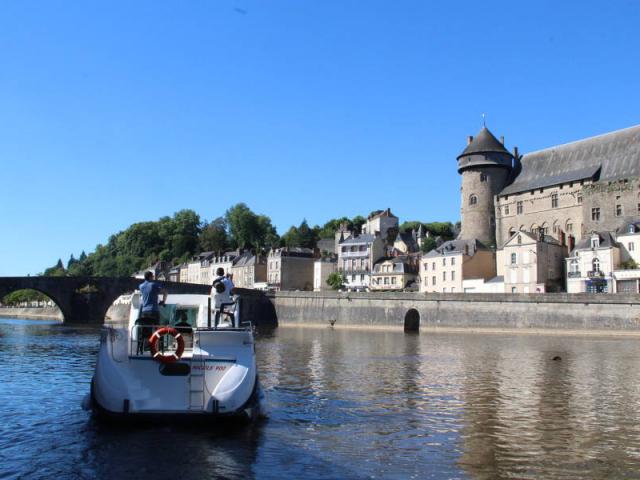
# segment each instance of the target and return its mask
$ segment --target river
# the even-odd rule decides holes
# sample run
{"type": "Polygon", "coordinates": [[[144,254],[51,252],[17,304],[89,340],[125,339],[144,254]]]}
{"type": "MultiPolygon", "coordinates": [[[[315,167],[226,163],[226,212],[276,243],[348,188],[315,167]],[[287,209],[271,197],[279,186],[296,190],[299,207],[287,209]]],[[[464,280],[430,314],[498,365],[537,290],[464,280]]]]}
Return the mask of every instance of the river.
{"type": "Polygon", "coordinates": [[[0,478],[110,479],[145,478],[155,479],[297,478],[340,479],[392,478],[479,479],[640,478],[640,339],[549,336],[424,333],[416,336],[394,331],[359,331],[324,328],[279,328],[273,334],[258,336],[257,349],[260,372],[269,407],[269,417],[258,425],[229,428],[217,433],[211,426],[116,426],[97,422],[79,406],[88,390],[99,342],[99,329],[70,327],[51,322],[0,319],[0,478]]]}

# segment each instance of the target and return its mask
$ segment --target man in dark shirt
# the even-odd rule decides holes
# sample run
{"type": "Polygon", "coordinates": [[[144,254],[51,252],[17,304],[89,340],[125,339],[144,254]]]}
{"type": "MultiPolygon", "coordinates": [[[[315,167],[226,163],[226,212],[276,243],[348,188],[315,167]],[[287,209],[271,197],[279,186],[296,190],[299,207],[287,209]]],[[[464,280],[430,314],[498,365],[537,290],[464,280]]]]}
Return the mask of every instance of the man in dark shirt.
{"type": "Polygon", "coordinates": [[[154,281],[154,276],[152,272],[148,271],[144,275],[145,281],[139,287],[141,294],[141,302],[139,319],[136,323],[144,327],[139,328],[138,337],[138,354],[142,354],[152,330],[151,326],[159,324],[160,316],[159,306],[164,306],[167,296],[167,290],[162,287],[160,283],[154,281]],[[158,302],[159,293],[163,295],[162,301],[158,302]]]}

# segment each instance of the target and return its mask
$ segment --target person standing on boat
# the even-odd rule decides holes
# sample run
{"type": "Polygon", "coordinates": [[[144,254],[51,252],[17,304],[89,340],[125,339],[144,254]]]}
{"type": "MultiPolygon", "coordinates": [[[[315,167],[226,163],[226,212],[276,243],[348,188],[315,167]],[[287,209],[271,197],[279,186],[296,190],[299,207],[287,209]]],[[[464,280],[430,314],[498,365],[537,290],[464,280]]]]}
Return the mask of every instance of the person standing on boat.
{"type": "Polygon", "coordinates": [[[220,267],[216,271],[216,276],[213,280],[211,294],[213,298],[214,302],[215,321],[214,325],[217,326],[219,322],[221,313],[225,306],[233,305],[233,300],[231,296],[233,292],[234,286],[233,282],[225,275],[224,269],[220,267]]]}
{"type": "Polygon", "coordinates": [[[168,292],[159,282],[154,281],[154,276],[152,271],[146,271],[144,277],[145,281],[138,286],[141,293],[141,302],[139,319],[136,323],[143,326],[138,333],[138,354],[142,354],[152,330],[152,326],[159,325],[160,317],[159,307],[164,305],[166,301],[168,292]],[[162,301],[158,301],[159,294],[163,295],[162,301]]]}

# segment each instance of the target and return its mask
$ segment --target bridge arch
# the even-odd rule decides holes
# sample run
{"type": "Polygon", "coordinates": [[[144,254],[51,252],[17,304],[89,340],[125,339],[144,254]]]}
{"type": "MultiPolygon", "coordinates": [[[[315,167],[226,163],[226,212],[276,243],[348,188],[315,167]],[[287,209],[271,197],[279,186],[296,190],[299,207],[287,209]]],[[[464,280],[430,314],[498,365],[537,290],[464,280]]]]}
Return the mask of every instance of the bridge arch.
{"type": "Polygon", "coordinates": [[[417,309],[411,307],[406,313],[404,319],[404,332],[419,332],[420,320],[420,315],[417,309]]]}
{"type": "MultiPolygon", "coordinates": [[[[139,279],[128,277],[42,277],[0,277],[0,298],[16,290],[29,289],[38,291],[52,299],[60,309],[65,323],[84,324],[102,324],[108,309],[120,295],[133,292],[140,283],[139,279]]],[[[209,293],[210,287],[206,285],[185,284],[169,282],[164,282],[167,289],[173,293],[209,293]]]]}

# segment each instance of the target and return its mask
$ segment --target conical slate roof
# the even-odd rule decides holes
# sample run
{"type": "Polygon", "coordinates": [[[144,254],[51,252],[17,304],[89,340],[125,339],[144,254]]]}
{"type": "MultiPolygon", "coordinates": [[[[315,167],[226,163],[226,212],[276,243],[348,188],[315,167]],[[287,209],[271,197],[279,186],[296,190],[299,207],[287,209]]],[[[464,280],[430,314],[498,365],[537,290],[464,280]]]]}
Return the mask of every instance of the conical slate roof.
{"type": "Polygon", "coordinates": [[[511,156],[511,154],[497,138],[484,126],[479,133],[475,136],[471,142],[457,158],[469,155],[483,153],[503,153],[511,156]]]}

